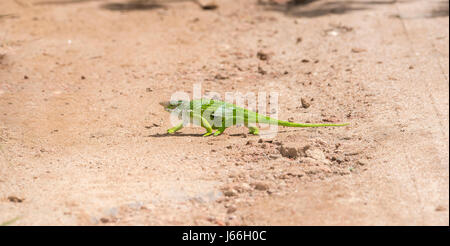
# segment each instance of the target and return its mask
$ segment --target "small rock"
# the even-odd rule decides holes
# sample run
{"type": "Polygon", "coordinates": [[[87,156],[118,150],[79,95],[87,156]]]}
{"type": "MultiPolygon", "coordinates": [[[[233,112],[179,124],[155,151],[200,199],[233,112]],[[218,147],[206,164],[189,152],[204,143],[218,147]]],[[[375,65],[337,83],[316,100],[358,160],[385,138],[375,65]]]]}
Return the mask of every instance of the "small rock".
{"type": "Polygon", "coordinates": [[[302,42],[302,37],[298,37],[296,40],[296,44],[298,44],[302,42]]]}
{"type": "Polygon", "coordinates": [[[103,217],[99,219],[101,220],[100,221],[103,223],[108,223],[110,220],[107,218],[103,217]]]}
{"type": "Polygon", "coordinates": [[[307,59],[302,59],[301,62],[304,63],[309,63],[309,60],[307,59]]]}
{"type": "Polygon", "coordinates": [[[10,196],[7,198],[10,202],[17,203],[22,203],[24,199],[16,197],[17,196],[10,196]]]}
{"type": "Polygon", "coordinates": [[[260,51],[258,52],[257,53],[257,57],[261,60],[266,61],[264,60],[268,60],[269,57],[267,56],[269,55],[261,51],[260,51]]]}
{"type": "Polygon", "coordinates": [[[258,73],[260,73],[262,75],[264,75],[268,73],[259,66],[258,67],[258,73]]]}
{"type": "Polygon", "coordinates": [[[246,144],[247,145],[254,145],[255,141],[253,140],[248,140],[246,144]]]}
{"type": "Polygon", "coordinates": [[[217,8],[218,6],[215,1],[216,0],[197,0],[197,2],[202,9],[207,10],[212,10],[217,8]]]}
{"type": "Polygon", "coordinates": [[[297,144],[295,143],[282,143],[280,149],[279,147],[280,152],[283,157],[292,158],[296,159],[295,158],[306,155],[305,154],[305,151],[311,147],[308,145],[306,145],[302,147],[297,146],[297,144]]]}
{"type": "Polygon", "coordinates": [[[29,79],[29,78],[26,74],[24,77],[25,80],[29,79]]]}
{"type": "Polygon", "coordinates": [[[230,214],[236,211],[238,209],[234,206],[230,206],[229,208],[228,206],[227,213],[230,214]]]}
{"type": "Polygon", "coordinates": [[[364,160],[361,159],[357,161],[357,164],[361,166],[363,166],[367,165],[367,162],[364,160]]]}
{"type": "Polygon", "coordinates": [[[337,120],[333,118],[323,118],[322,121],[326,122],[333,123],[337,122],[337,120]]]}
{"type": "Polygon", "coordinates": [[[151,92],[154,91],[150,88],[146,88],[146,92],[151,92]]]}
{"type": "Polygon", "coordinates": [[[158,127],[161,125],[157,123],[152,123],[152,125],[148,125],[144,127],[147,129],[151,129],[153,127],[158,127]]]}
{"type": "Polygon", "coordinates": [[[303,108],[305,108],[305,109],[310,107],[311,104],[306,100],[308,99],[302,98],[301,99],[301,103],[303,108]]]}
{"type": "Polygon", "coordinates": [[[288,120],[288,122],[294,122],[294,118],[293,117],[289,117],[288,120]]]}
{"type": "Polygon", "coordinates": [[[343,162],[343,160],[341,158],[334,156],[330,159],[333,161],[335,161],[339,164],[343,162]]]}
{"type": "Polygon", "coordinates": [[[358,151],[354,151],[356,152],[345,153],[346,156],[353,156],[358,155],[361,153],[358,151]]]}
{"type": "Polygon", "coordinates": [[[227,189],[229,190],[226,190],[222,193],[226,196],[229,197],[236,196],[237,194],[236,190],[232,189],[227,189]]]}
{"type": "Polygon", "coordinates": [[[81,80],[85,80],[87,78],[85,76],[81,76],[81,80]]]}
{"type": "Polygon", "coordinates": [[[440,205],[436,207],[435,210],[435,211],[439,212],[447,210],[446,209],[444,206],[440,205]]]}
{"type": "Polygon", "coordinates": [[[268,188],[270,187],[266,184],[261,182],[256,183],[254,184],[254,188],[257,190],[261,190],[262,191],[270,189],[268,188]]]}
{"type": "Polygon", "coordinates": [[[352,48],[351,52],[352,51],[354,53],[360,53],[365,52],[368,50],[361,48],[352,48]]]}
{"type": "Polygon", "coordinates": [[[214,78],[218,80],[224,80],[230,78],[228,76],[224,76],[220,74],[216,74],[214,78]]]}
{"type": "Polygon", "coordinates": [[[283,157],[291,158],[295,158],[294,159],[300,156],[301,154],[297,147],[298,146],[296,146],[292,144],[283,144],[280,149],[280,152],[283,157]]]}

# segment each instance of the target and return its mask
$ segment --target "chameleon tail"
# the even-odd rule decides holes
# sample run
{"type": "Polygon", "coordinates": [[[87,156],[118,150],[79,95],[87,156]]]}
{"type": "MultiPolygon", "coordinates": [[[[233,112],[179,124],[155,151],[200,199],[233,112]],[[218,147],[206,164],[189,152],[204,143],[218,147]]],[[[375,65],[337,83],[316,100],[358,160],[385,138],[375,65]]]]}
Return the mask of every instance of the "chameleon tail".
{"type": "Polygon", "coordinates": [[[262,123],[276,125],[284,126],[289,127],[318,127],[337,126],[345,126],[350,124],[348,123],[340,123],[334,124],[336,123],[320,123],[316,124],[304,123],[296,123],[279,120],[274,119],[266,116],[267,117],[260,118],[256,121],[259,123],[262,123]]]}
{"type": "Polygon", "coordinates": [[[283,121],[279,120],[281,121],[278,121],[278,125],[290,127],[319,127],[336,126],[345,126],[350,124],[348,123],[337,123],[339,124],[331,123],[320,123],[316,124],[304,123],[295,123],[283,121]]]}

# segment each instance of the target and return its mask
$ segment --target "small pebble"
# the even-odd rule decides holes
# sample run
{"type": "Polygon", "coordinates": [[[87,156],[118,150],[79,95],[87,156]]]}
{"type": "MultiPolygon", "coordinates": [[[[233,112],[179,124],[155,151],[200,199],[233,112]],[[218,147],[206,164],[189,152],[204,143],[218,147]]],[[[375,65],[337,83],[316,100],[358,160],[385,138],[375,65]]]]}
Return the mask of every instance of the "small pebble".
{"type": "Polygon", "coordinates": [[[270,187],[266,184],[261,182],[256,183],[254,184],[254,188],[257,190],[261,190],[262,191],[270,189],[268,188],[270,187]]]}
{"type": "Polygon", "coordinates": [[[22,203],[24,199],[19,198],[15,196],[10,196],[7,198],[10,202],[17,203],[22,203]]]}
{"type": "Polygon", "coordinates": [[[109,221],[109,219],[104,217],[103,217],[99,220],[103,223],[108,223],[109,221]]]}
{"type": "Polygon", "coordinates": [[[364,160],[358,160],[357,163],[358,165],[363,166],[367,165],[367,162],[364,160]]]}
{"type": "Polygon", "coordinates": [[[263,61],[268,60],[268,55],[265,53],[261,51],[257,52],[257,55],[258,59],[263,60],[263,61]]]}
{"type": "Polygon", "coordinates": [[[305,109],[310,107],[312,105],[306,100],[308,99],[302,98],[301,99],[301,103],[303,108],[305,108],[305,109]]]}
{"type": "Polygon", "coordinates": [[[352,48],[352,50],[350,50],[354,53],[358,53],[365,52],[368,51],[366,49],[358,48],[352,48]]]}
{"type": "Polygon", "coordinates": [[[231,190],[227,190],[223,192],[224,195],[228,197],[236,196],[237,194],[237,192],[233,189],[229,189],[231,190]]]}
{"type": "Polygon", "coordinates": [[[238,209],[234,206],[230,206],[229,208],[228,206],[227,213],[229,214],[234,212],[238,209]]]}
{"type": "Polygon", "coordinates": [[[197,2],[202,9],[205,10],[213,10],[217,8],[218,8],[218,6],[216,2],[214,1],[216,0],[197,0],[197,2]]]}

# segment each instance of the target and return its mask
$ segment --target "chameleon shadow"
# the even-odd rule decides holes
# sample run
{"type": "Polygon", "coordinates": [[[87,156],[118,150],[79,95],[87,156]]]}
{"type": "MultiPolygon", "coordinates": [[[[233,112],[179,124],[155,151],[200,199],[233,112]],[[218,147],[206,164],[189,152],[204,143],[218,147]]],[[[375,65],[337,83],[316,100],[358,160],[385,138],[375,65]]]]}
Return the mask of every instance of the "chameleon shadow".
{"type": "MultiPolygon", "coordinates": [[[[203,133],[198,134],[192,133],[181,133],[177,132],[172,134],[166,133],[159,133],[147,135],[146,137],[158,138],[169,137],[203,137],[203,133]]],[[[250,134],[244,133],[236,133],[232,134],[226,134],[232,137],[248,137],[255,136],[250,134]]],[[[294,132],[300,130],[298,129],[293,129],[291,130],[281,130],[277,132],[279,133],[294,132]]],[[[213,137],[215,136],[210,136],[213,137]]]]}
{"type": "Polygon", "coordinates": [[[171,134],[167,133],[161,134],[162,133],[158,133],[154,134],[151,134],[146,137],[150,137],[156,138],[169,137],[203,137],[203,134],[184,133],[175,133],[171,134]]]}
{"type": "Polygon", "coordinates": [[[100,7],[107,10],[114,11],[120,11],[124,12],[131,11],[150,10],[154,9],[165,8],[163,5],[154,3],[148,3],[136,1],[130,1],[132,2],[124,3],[106,3],[101,5],[100,7]]]}

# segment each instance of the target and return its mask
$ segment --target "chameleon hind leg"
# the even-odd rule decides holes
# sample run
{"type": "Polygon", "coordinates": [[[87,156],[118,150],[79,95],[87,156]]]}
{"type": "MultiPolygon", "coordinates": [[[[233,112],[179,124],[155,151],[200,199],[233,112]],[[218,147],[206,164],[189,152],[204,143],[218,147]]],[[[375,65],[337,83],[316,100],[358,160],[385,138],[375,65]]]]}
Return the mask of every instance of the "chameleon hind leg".
{"type": "Polygon", "coordinates": [[[214,134],[214,136],[217,136],[223,133],[226,129],[226,127],[222,127],[218,128],[218,129],[214,134]]]}
{"type": "Polygon", "coordinates": [[[167,130],[168,133],[170,134],[174,133],[179,130],[183,128],[183,123],[180,123],[180,124],[167,130]]]}

